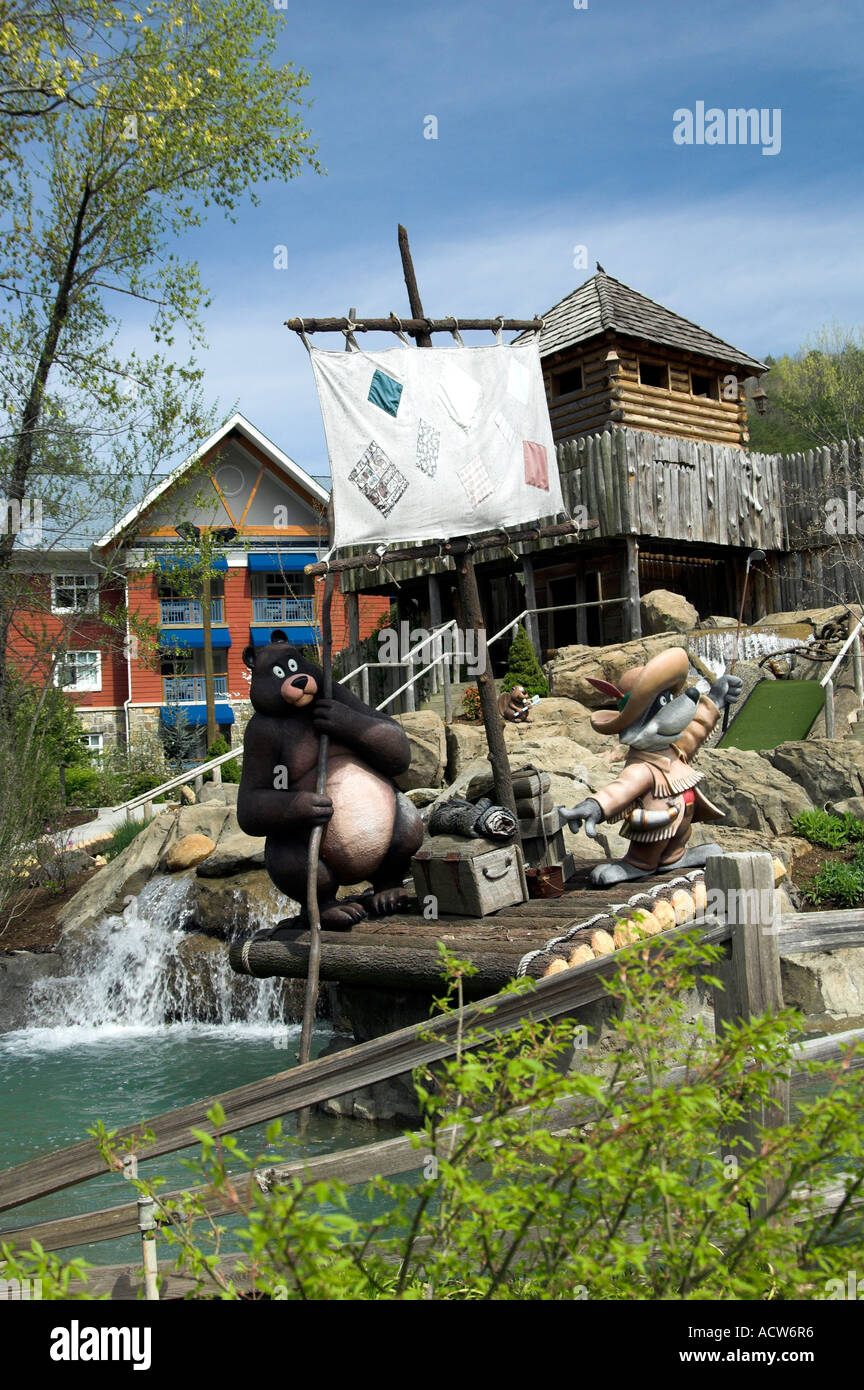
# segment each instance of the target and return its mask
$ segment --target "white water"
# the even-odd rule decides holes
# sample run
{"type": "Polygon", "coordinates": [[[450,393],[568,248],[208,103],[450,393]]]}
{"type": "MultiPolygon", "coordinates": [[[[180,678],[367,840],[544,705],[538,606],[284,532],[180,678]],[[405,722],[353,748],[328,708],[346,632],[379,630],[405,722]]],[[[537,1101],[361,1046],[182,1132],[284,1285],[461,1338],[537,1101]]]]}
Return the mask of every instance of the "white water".
{"type": "MultiPolygon", "coordinates": [[[[750,628],[740,631],[737,644],[737,658],[738,662],[757,661],[768,655],[782,652],[802,645],[804,640],[801,636],[785,637],[768,627],[764,632],[750,628]]],[[[736,654],[735,628],[725,628],[700,632],[692,641],[693,650],[718,676],[727,670],[736,654]]]]}
{"type": "Polygon", "coordinates": [[[68,958],[69,974],[38,981],[30,995],[30,1012],[35,1025],[15,1035],[16,1043],[50,1049],[95,1042],[120,1034],[138,1035],[171,1030],[199,1031],[231,1029],[242,1035],[271,1034],[280,1024],[284,1031],[285,991],[279,979],[260,980],[235,974],[229,965],[227,943],[191,935],[183,930],[188,911],[191,881],[183,876],[162,876],[152,879],[136,898],[131,898],[121,915],[104,917],[93,944],[68,958]]]}

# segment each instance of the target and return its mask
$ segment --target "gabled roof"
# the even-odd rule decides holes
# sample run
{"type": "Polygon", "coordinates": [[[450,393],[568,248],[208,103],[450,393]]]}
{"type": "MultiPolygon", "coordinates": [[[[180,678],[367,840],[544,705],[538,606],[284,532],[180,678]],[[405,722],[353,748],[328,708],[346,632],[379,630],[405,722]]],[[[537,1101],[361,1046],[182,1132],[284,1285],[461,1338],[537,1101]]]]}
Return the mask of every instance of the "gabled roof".
{"type": "Polygon", "coordinates": [[[329,493],[288,456],[263,435],[241,413],[235,413],[194,452],[181,463],[161,482],[157,485],[110,530],[94,544],[100,549],[119,537],[165,493],[177,483],[190,468],[234,432],[256,446],[274,466],[325,506],[329,501],[329,493]]]}
{"type": "MultiPolygon", "coordinates": [[[[543,315],[544,325],[540,335],[540,353],[543,358],[611,330],[620,335],[643,339],[660,345],[690,352],[748,368],[753,375],[767,371],[767,366],[730,345],[696,324],[678,315],[602,271],[598,272],[543,315]]],[[[527,338],[529,334],[522,334],[515,341],[527,338]]]]}

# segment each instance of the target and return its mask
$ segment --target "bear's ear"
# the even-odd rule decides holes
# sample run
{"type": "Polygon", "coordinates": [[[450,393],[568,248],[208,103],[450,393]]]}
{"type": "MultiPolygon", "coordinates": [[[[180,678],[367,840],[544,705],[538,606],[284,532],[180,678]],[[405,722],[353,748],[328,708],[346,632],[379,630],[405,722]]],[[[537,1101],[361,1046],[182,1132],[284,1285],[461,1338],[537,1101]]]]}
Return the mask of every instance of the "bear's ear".
{"type": "Polygon", "coordinates": [[[245,665],[251,670],[255,668],[256,654],[254,646],[246,646],[242,653],[242,659],[245,665]]]}
{"type": "Polygon", "coordinates": [[[275,629],[271,631],[270,642],[274,644],[279,643],[289,644],[290,640],[287,633],[281,629],[275,629]]]}

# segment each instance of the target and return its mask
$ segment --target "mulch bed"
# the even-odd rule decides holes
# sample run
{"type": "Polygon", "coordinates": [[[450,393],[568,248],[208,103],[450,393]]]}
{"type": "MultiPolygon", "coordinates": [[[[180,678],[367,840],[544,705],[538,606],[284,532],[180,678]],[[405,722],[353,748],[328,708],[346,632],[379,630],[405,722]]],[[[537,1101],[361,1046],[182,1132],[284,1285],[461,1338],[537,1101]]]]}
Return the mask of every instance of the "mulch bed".
{"type": "Polygon", "coordinates": [[[39,953],[52,951],[63,934],[57,920],[60,911],[89,878],[98,870],[91,867],[71,878],[62,894],[43,887],[22,890],[7,902],[4,915],[11,918],[9,925],[0,931],[0,953],[23,950],[39,953]]]}

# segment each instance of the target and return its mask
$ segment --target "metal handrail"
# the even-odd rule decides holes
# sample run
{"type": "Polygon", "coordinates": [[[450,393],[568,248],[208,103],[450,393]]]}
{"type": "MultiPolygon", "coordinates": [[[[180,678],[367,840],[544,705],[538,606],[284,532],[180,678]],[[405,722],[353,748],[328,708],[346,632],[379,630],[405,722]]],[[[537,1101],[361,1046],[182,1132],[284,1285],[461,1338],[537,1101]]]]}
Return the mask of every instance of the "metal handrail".
{"type": "Polygon", "coordinates": [[[412,664],[412,659],[415,653],[419,651],[431,641],[450,628],[456,626],[456,619],[452,619],[432,630],[429,635],[408,652],[403,660],[397,663],[365,662],[340,679],[338,683],[343,684],[366,669],[385,666],[412,664]]]}
{"type": "Polygon", "coordinates": [[[835,671],[841,662],[846,653],[864,626],[864,617],[857,624],[844,643],[825,677],[821,678],[820,685],[826,687],[833,677],[835,671]]]}
{"type": "Polygon", "coordinates": [[[214,784],[221,783],[221,771],[217,780],[215,773],[225,763],[233,759],[242,760],[244,750],[242,744],[239,747],[199,765],[168,780],[164,783],[111,809],[126,812],[127,819],[131,819],[130,813],[140,807],[145,807],[166,792],[181,786],[203,780],[204,775],[209,771],[214,771],[214,784]]]}

